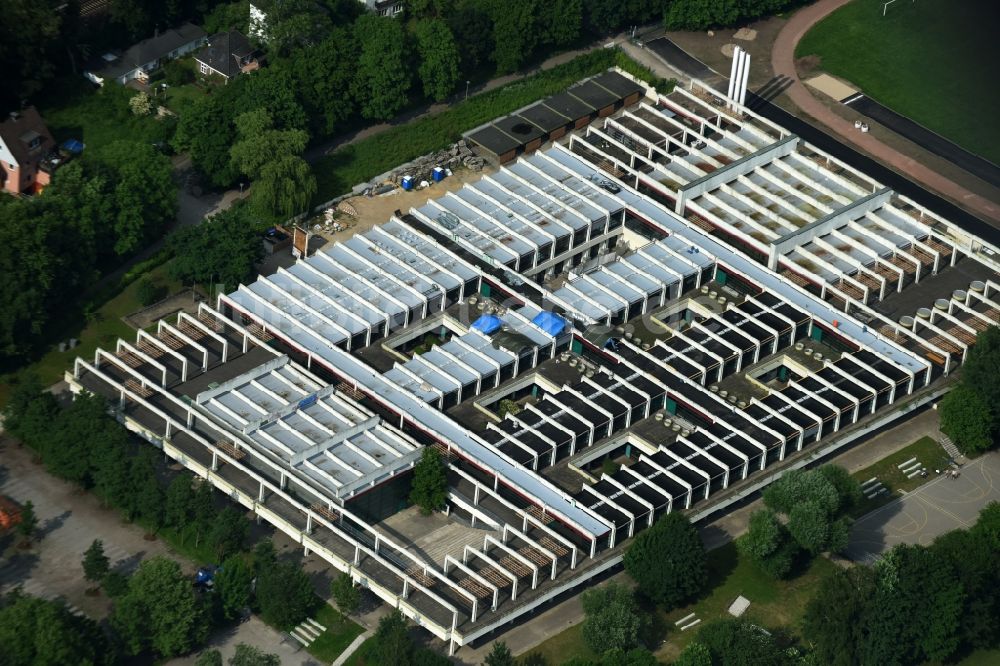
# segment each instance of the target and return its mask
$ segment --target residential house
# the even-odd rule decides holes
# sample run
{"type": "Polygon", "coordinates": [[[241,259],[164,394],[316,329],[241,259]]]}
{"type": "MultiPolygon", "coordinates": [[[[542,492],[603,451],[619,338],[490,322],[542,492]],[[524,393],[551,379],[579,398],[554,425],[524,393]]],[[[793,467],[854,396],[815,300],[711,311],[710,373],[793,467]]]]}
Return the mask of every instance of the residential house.
{"type": "Polygon", "coordinates": [[[103,86],[106,80],[113,80],[123,85],[134,79],[143,80],[151,72],[159,68],[165,61],[177,58],[202,46],[207,40],[207,35],[201,28],[190,23],[185,23],[177,28],[168,30],[134,45],[121,54],[106,54],[84,72],[84,76],[90,81],[103,86]]]}
{"type": "Polygon", "coordinates": [[[246,37],[238,31],[230,31],[211,36],[206,45],[193,56],[201,74],[219,76],[228,81],[239,74],[259,69],[259,62],[256,56],[256,50],[246,37]]]}
{"type": "Polygon", "coordinates": [[[28,107],[22,111],[11,113],[9,118],[0,124],[0,186],[5,191],[15,194],[40,192],[50,181],[52,172],[60,161],[56,153],[56,144],[40,115],[34,107],[28,107]]]}

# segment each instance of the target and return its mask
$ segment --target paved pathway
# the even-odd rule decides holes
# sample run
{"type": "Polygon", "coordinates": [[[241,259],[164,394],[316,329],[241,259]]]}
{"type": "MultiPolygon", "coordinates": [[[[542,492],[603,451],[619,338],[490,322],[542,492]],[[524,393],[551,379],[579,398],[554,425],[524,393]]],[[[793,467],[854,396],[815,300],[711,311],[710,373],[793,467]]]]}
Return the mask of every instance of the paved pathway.
{"type": "Polygon", "coordinates": [[[969,191],[926,166],[883,143],[871,135],[858,132],[851,122],[839,116],[814,97],[797,76],[795,64],[795,49],[798,43],[811,27],[850,0],[819,0],[793,14],[777,36],[772,52],[771,61],[775,76],[784,76],[790,78],[791,83],[786,92],[794,104],[807,114],[828,127],[844,141],[855,146],[896,170],[932,189],[954,200],[975,213],[993,222],[1000,222],[1000,205],[969,191]]]}
{"type": "MultiPolygon", "coordinates": [[[[83,554],[94,539],[101,539],[112,567],[129,572],[142,560],[155,555],[167,555],[176,558],[162,540],[146,541],[141,528],[123,522],[116,512],[102,507],[95,496],[49,474],[39,465],[31,461],[31,450],[18,446],[9,438],[0,435],[0,492],[20,504],[32,501],[39,521],[38,533],[30,549],[24,550],[11,547],[0,557],[0,593],[20,585],[28,593],[48,599],[63,598],[71,608],[78,608],[95,619],[105,617],[109,607],[106,595],[88,596],[85,591],[93,585],[83,579],[81,565],[83,554]]],[[[186,569],[191,566],[181,560],[186,569]]]]}

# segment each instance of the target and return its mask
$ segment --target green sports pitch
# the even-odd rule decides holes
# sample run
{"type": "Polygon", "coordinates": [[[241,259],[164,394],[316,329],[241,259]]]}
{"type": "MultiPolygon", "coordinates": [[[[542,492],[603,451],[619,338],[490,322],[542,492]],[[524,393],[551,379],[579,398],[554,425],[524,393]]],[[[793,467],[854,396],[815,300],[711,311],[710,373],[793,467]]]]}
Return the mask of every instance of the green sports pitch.
{"type": "Polygon", "coordinates": [[[1000,162],[1000,0],[895,0],[886,6],[885,0],[853,0],[820,22],[799,42],[796,57],[819,56],[821,69],[850,82],[870,97],[996,164],[1000,162]]]}

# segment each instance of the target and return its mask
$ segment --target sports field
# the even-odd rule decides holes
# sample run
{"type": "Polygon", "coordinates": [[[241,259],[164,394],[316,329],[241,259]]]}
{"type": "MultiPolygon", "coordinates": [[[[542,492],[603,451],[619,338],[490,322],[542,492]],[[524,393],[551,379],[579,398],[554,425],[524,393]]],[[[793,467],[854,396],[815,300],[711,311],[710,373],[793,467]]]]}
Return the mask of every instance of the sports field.
{"type": "Polygon", "coordinates": [[[800,41],[796,51],[797,58],[814,55],[820,56],[819,68],[847,80],[874,99],[953,141],[973,153],[1000,164],[1000,88],[997,68],[1000,61],[1000,0],[894,0],[883,17],[884,0],[853,0],[819,23],[800,41]]]}

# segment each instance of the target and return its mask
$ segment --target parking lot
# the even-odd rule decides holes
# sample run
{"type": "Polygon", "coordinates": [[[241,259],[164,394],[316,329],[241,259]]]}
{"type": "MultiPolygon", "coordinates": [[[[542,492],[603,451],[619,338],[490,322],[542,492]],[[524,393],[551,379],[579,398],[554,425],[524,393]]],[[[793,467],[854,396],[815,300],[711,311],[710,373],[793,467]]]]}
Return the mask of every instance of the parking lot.
{"type": "Polygon", "coordinates": [[[927,545],[940,535],[951,530],[968,527],[976,522],[979,511],[991,501],[1000,501],[1000,452],[993,452],[964,465],[956,479],[943,472],[938,477],[932,469],[930,475],[937,476],[918,489],[897,500],[878,509],[858,520],[852,528],[848,553],[851,559],[861,562],[870,561],[899,543],[927,545]]]}
{"type": "Polygon", "coordinates": [[[147,541],[140,528],[124,523],[117,513],[102,507],[94,496],[50,475],[39,465],[32,462],[30,450],[17,446],[10,438],[0,437],[0,492],[21,505],[30,500],[33,504],[38,521],[37,534],[30,549],[17,548],[15,535],[7,533],[0,542],[0,594],[20,585],[28,593],[47,599],[63,598],[72,611],[80,611],[98,620],[110,611],[106,595],[88,596],[85,591],[93,585],[83,578],[81,562],[84,552],[95,539],[101,539],[112,567],[127,571],[132,570],[145,558],[169,553],[167,546],[160,540],[147,541]]]}

